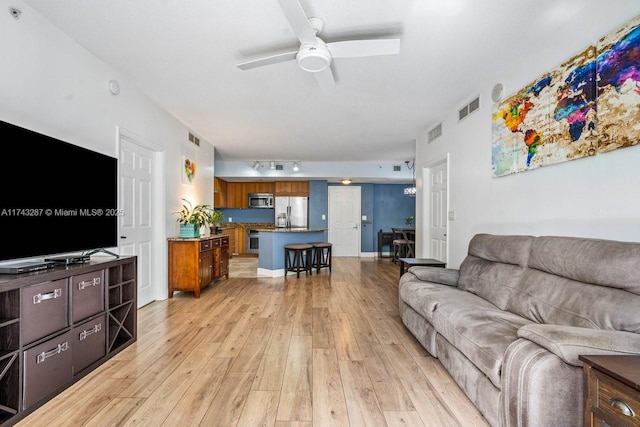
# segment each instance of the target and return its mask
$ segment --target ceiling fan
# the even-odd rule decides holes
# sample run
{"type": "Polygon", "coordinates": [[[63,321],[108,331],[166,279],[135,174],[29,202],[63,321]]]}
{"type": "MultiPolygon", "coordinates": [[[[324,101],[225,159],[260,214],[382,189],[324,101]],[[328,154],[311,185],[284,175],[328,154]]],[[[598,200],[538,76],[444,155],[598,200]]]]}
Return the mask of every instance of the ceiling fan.
{"type": "Polygon", "coordinates": [[[319,18],[314,17],[308,18],[298,0],[278,0],[281,7],[289,23],[300,43],[299,47],[295,50],[288,52],[269,56],[237,65],[241,70],[245,70],[279,63],[292,60],[296,60],[299,67],[303,70],[312,73],[321,89],[326,93],[331,93],[335,86],[335,81],[331,68],[332,58],[348,58],[398,54],[400,49],[400,40],[396,38],[381,38],[353,40],[347,40],[325,43],[318,35],[323,30],[324,22],[319,18]]]}

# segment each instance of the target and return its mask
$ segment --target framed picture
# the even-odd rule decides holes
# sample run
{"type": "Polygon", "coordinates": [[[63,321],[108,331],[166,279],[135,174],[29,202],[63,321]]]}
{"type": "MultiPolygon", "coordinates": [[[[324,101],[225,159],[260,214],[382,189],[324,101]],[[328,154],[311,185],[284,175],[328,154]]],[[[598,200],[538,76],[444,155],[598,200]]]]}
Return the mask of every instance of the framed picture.
{"type": "Polygon", "coordinates": [[[181,177],[182,179],[182,183],[185,184],[192,185],[194,180],[195,180],[197,168],[196,166],[196,162],[186,156],[183,156],[181,177]]]}

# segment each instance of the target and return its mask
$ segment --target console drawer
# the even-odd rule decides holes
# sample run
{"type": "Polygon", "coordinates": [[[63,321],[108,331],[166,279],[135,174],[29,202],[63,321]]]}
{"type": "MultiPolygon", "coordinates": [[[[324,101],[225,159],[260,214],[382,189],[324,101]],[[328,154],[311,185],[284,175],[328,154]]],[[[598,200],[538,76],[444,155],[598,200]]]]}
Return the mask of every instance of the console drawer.
{"type": "Polygon", "coordinates": [[[104,311],[104,288],[105,270],[99,270],[97,271],[71,277],[71,300],[72,322],[75,323],[77,322],[104,311]]]}
{"type": "Polygon", "coordinates": [[[72,331],[72,344],[73,350],[72,354],[73,362],[73,374],[75,375],[101,358],[106,355],[106,314],[102,316],[74,327],[72,331]]]}
{"type": "Polygon", "coordinates": [[[33,342],[48,335],[63,329],[69,325],[68,318],[68,278],[58,280],[27,287],[22,289],[21,305],[21,340],[23,345],[33,342]]]}
{"type": "Polygon", "coordinates": [[[69,331],[61,335],[29,349],[24,352],[23,409],[26,409],[67,383],[72,377],[72,349],[71,332],[69,331]]]}

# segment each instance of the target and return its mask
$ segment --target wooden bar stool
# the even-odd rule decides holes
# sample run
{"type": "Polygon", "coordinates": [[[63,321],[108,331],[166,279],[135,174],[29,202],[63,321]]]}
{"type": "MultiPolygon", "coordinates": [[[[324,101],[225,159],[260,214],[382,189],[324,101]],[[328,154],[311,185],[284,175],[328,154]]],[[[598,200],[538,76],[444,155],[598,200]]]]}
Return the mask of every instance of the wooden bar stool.
{"type": "Polygon", "coordinates": [[[312,260],[312,268],[316,268],[316,272],[319,274],[321,268],[328,268],[331,273],[331,258],[332,244],[328,242],[313,242],[309,244],[313,247],[312,260]]]}
{"type": "Polygon", "coordinates": [[[313,246],[309,244],[288,244],[284,246],[285,250],[285,278],[289,271],[295,272],[298,279],[300,276],[300,272],[305,271],[308,275],[312,274],[312,252],[313,246]]]}

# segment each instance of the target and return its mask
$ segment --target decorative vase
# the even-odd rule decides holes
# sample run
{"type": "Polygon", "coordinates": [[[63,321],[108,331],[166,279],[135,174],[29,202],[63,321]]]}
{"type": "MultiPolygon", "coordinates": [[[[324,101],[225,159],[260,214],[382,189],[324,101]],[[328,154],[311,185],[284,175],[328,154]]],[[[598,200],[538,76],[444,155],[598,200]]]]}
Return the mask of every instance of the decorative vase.
{"type": "Polygon", "coordinates": [[[200,235],[199,231],[199,227],[195,224],[180,224],[180,232],[179,237],[182,238],[198,238],[200,235]]]}

